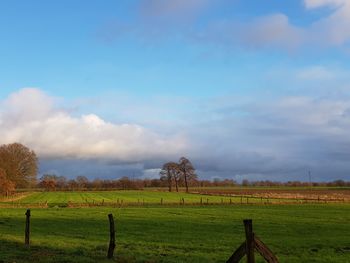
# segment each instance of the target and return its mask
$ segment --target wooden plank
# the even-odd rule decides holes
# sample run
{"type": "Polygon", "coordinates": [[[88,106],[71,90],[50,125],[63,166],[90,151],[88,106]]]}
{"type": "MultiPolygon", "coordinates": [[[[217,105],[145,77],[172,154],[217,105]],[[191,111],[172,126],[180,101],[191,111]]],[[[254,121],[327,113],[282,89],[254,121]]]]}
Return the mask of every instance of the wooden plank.
{"type": "Polygon", "coordinates": [[[227,261],[226,263],[237,263],[243,258],[246,253],[246,242],[243,242],[240,246],[227,261]]]}
{"type": "Polygon", "coordinates": [[[247,263],[255,263],[254,252],[254,246],[255,248],[254,242],[254,238],[252,224],[252,220],[250,219],[246,219],[245,221],[244,219],[244,223],[246,238],[246,247],[247,263]]]}
{"type": "Polygon", "coordinates": [[[279,263],[278,259],[277,258],[273,253],[258,237],[254,235],[255,247],[255,248],[265,260],[269,263],[279,263]]]}

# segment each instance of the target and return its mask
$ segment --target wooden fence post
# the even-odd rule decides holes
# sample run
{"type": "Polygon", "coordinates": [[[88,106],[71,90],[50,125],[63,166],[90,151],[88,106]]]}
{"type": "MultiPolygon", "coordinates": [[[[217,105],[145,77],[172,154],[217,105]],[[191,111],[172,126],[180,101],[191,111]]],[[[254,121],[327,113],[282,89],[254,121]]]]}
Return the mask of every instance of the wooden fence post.
{"type": "Polygon", "coordinates": [[[25,244],[28,248],[30,245],[30,218],[31,214],[30,209],[28,209],[25,214],[26,215],[26,219],[25,234],[25,244]]]}
{"type": "Polygon", "coordinates": [[[254,249],[255,245],[254,242],[254,236],[252,226],[252,221],[251,219],[247,219],[245,220],[244,221],[245,232],[246,238],[246,247],[247,263],[255,263],[254,253],[254,249]]]}
{"type": "Polygon", "coordinates": [[[163,204],[163,198],[161,198],[160,203],[162,206],[163,204]]]}
{"type": "Polygon", "coordinates": [[[115,241],[115,230],[114,219],[112,214],[110,214],[108,215],[110,227],[110,240],[108,252],[107,256],[109,259],[113,258],[114,250],[116,246],[115,241]]]}
{"type": "Polygon", "coordinates": [[[255,263],[254,250],[255,250],[264,258],[266,262],[271,263],[279,263],[278,259],[266,245],[254,234],[252,224],[252,219],[247,219],[243,221],[244,223],[246,239],[235,251],[232,255],[227,261],[226,263],[239,263],[242,258],[246,255],[247,259],[247,263],[255,263]]]}
{"type": "Polygon", "coordinates": [[[200,199],[200,203],[202,206],[203,203],[202,196],[200,199]]]}

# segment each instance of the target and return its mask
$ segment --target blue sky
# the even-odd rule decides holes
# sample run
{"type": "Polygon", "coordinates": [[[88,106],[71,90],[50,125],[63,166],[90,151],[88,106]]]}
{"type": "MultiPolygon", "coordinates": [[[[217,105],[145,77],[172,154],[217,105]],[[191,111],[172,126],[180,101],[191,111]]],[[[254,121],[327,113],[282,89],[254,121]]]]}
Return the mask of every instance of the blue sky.
{"type": "Polygon", "coordinates": [[[347,133],[350,108],[349,92],[350,22],[350,3],[345,0],[262,0],[210,0],[56,1],[33,0],[29,2],[12,0],[0,2],[0,127],[2,131],[0,143],[19,141],[36,150],[41,160],[41,173],[49,171],[71,176],[81,173],[93,177],[116,177],[136,172],[140,176],[155,176],[162,161],[175,160],[184,155],[193,160],[202,178],[227,177],[238,179],[303,180],[311,169],[316,180],[348,179],[350,139],[347,133]],[[87,169],[80,168],[85,161],[87,169]],[[40,134],[40,142],[34,134],[40,134]]]}

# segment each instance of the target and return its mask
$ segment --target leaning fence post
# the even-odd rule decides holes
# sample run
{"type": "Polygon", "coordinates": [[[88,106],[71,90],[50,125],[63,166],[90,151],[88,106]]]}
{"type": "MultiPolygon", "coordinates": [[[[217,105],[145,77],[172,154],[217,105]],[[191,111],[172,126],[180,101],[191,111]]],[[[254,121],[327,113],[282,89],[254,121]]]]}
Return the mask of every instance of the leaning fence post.
{"type": "Polygon", "coordinates": [[[255,248],[254,241],[254,236],[252,226],[252,220],[250,219],[245,219],[244,222],[246,238],[246,247],[247,263],[255,263],[254,252],[254,246],[255,248]]]}
{"type": "Polygon", "coordinates": [[[30,245],[30,215],[31,217],[30,209],[28,209],[25,214],[26,215],[26,219],[25,234],[25,244],[28,248],[30,245]]]}
{"type": "Polygon", "coordinates": [[[108,215],[110,227],[110,241],[109,246],[108,253],[107,257],[110,259],[113,258],[114,250],[116,245],[115,244],[115,230],[114,219],[112,214],[110,214],[108,215]]]}

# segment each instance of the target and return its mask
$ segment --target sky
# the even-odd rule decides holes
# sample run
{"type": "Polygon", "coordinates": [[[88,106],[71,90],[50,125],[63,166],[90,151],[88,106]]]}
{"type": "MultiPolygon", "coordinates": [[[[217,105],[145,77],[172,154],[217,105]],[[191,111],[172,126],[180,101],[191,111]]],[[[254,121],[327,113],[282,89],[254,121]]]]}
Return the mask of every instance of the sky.
{"type": "Polygon", "coordinates": [[[34,150],[40,159],[40,174],[53,173],[70,177],[84,175],[90,178],[114,179],[123,176],[138,178],[156,178],[163,163],[185,156],[192,161],[201,179],[228,178],[236,180],[309,180],[309,170],[313,181],[350,180],[350,0],[120,0],[88,1],[78,0],[44,1],[2,0],[0,4],[0,144],[20,142],[34,150]]]}

